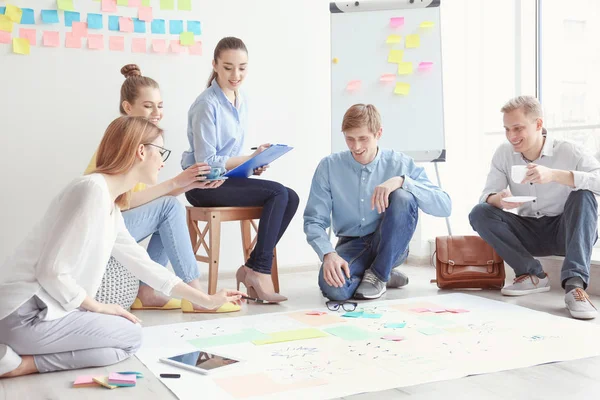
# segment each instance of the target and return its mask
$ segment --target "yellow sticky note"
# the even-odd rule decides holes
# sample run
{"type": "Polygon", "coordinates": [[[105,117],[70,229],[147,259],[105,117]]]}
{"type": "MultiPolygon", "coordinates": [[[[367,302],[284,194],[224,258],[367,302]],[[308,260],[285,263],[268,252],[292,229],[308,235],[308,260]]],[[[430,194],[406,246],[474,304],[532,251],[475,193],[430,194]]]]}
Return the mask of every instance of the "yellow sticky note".
{"type": "Polygon", "coordinates": [[[277,332],[269,334],[270,338],[263,340],[255,340],[251,342],[256,345],[261,345],[277,343],[300,340],[315,338],[327,337],[328,335],[326,333],[315,328],[306,328],[297,330],[277,332]]]}
{"type": "Polygon", "coordinates": [[[432,28],[434,26],[434,22],[430,21],[425,21],[420,24],[420,28],[432,28]]]}
{"type": "Polygon", "coordinates": [[[403,75],[412,74],[413,72],[413,66],[412,62],[402,62],[398,64],[398,75],[403,75]]]}
{"type": "Polygon", "coordinates": [[[8,17],[4,15],[0,15],[0,31],[11,32],[13,31],[13,23],[8,17]]]}
{"type": "Polygon", "coordinates": [[[338,64],[339,63],[339,59],[337,58],[333,58],[332,62],[335,64],[338,64]]]}
{"type": "Polygon", "coordinates": [[[398,95],[408,95],[410,91],[410,84],[406,83],[400,83],[397,83],[395,87],[394,93],[398,95]]]}
{"type": "Polygon", "coordinates": [[[57,0],[57,7],[59,10],[68,11],[74,11],[75,9],[73,4],[73,0],[57,0]]]}
{"type": "Polygon", "coordinates": [[[17,54],[28,55],[30,54],[30,44],[28,39],[24,38],[13,38],[13,52],[17,54]]]}
{"type": "Polygon", "coordinates": [[[195,44],[194,40],[194,36],[193,32],[182,32],[180,35],[180,44],[183,46],[191,46],[195,44]]]}
{"type": "Polygon", "coordinates": [[[418,48],[420,45],[420,36],[417,34],[406,35],[406,48],[418,48]]]}
{"type": "Polygon", "coordinates": [[[386,40],[386,44],[393,44],[400,43],[402,38],[400,35],[392,34],[393,35],[389,35],[386,40]]]}
{"type": "Polygon", "coordinates": [[[114,389],[118,387],[119,386],[109,384],[108,379],[107,377],[95,377],[94,376],[93,381],[106,388],[110,389],[114,389]]]}
{"type": "Polygon", "coordinates": [[[388,57],[388,62],[391,63],[398,63],[402,62],[403,58],[403,50],[398,50],[392,49],[394,50],[390,50],[388,57]]]}
{"type": "Polygon", "coordinates": [[[21,9],[20,8],[10,4],[6,4],[5,16],[9,18],[12,22],[19,23],[21,22],[22,14],[23,13],[21,9]]]}

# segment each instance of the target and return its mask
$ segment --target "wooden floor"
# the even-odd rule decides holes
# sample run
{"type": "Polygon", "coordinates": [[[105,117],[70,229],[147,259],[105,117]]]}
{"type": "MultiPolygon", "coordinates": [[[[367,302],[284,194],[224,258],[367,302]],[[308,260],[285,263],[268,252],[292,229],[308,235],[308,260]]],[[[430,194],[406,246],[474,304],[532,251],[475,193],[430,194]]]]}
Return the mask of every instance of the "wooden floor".
{"type": "MultiPolygon", "coordinates": [[[[464,400],[500,400],[569,399],[596,399],[600,393],[600,356],[576,361],[550,364],[528,368],[396,389],[373,393],[359,394],[345,399],[366,400],[409,399],[413,400],[453,398],[464,400]]],[[[108,370],[115,371],[115,367],[45,374],[5,380],[0,380],[0,400],[50,399],[57,400],[87,399],[171,400],[177,398],[134,357],[120,364],[118,370],[142,371],[145,376],[136,387],[111,391],[99,388],[74,389],[70,387],[75,377],[82,374],[97,375],[107,375],[108,370]]],[[[177,311],[146,311],[137,313],[145,326],[150,326],[216,318],[229,318],[245,315],[321,307],[325,304],[317,285],[317,273],[314,271],[280,275],[282,292],[291,299],[281,305],[247,305],[241,312],[218,316],[183,314],[177,311]]],[[[559,287],[550,292],[517,298],[502,297],[499,292],[469,292],[472,294],[503,301],[568,318],[563,299],[564,295],[559,287]]],[[[435,285],[428,283],[434,274],[433,268],[421,266],[406,266],[406,271],[410,278],[410,284],[405,288],[388,291],[383,299],[400,299],[441,294],[435,285]]],[[[234,287],[234,281],[223,281],[220,285],[234,287]]],[[[596,304],[600,304],[600,298],[593,296],[596,304]]],[[[588,323],[600,323],[600,319],[588,323]]],[[[599,346],[597,342],[588,346],[599,346]]],[[[199,389],[199,399],[203,398],[199,389]]]]}

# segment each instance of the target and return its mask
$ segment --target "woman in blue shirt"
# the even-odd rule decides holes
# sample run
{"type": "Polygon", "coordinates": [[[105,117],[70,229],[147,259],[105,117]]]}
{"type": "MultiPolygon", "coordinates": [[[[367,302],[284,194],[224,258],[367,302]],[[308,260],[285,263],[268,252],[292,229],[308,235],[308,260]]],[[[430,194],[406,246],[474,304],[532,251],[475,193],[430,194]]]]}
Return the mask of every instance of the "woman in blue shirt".
{"type": "MultiPolygon", "coordinates": [[[[190,149],[184,152],[182,158],[183,170],[199,162],[205,162],[214,167],[231,170],[270,146],[264,143],[250,156],[241,155],[246,134],[247,116],[247,105],[239,89],[247,73],[248,53],[245,45],[242,40],[232,37],[225,37],[219,42],[214,50],[213,72],[209,80],[207,89],[193,103],[188,114],[188,137],[190,149]]],[[[236,206],[263,206],[258,232],[256,245],[245,265],[241,266],[236,273],[238,284],[243,283],[246,287],[250,296],[271,302],[280,302],[288,299],[275,292],[270,276],[273,257],[273,250],[287,228],[298,207],[299,199],[294,191],[276,182],[244,178],[229,178],[219,188],[208,191],[193,190],[186,192],[186,197],[192,206],[205,207],[236,206]]],[[[256,169],[254,175],[261,175],[268,166],[256,169]]]]}

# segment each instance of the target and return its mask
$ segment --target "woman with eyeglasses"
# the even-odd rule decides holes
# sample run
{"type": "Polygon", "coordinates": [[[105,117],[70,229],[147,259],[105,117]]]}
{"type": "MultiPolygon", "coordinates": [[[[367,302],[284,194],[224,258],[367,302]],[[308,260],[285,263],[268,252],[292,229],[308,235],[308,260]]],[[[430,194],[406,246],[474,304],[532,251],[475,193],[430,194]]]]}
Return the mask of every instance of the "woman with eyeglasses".
{"type": "Polygon", "coordinates": [[[216,309],[233,301],[239,307],[243,293],[233,290],[223,290],[210,296],[187,284],[168,270],[150,259],[148,253],[138,245],[125,226],[120,208],[128,205],[131,190],[139,182],[150,185],[156,184],[158,173],[163,165],[163,131],[145,118],[121,116],[109,125],[99,146],[95,172],[75,179],[52,200],[44,216],[14,253],[0,268],[0,379],[30,374],[111,365],[132,356],[140,348],[142,331],[139,319],[118,305],[98,303],[93,297],[100,286],[106,264],[111,254],[134,275],[165,295],[181,297],[207,309],[216,309]]]}
{"type": "MultiPolygon", "coordinates": [[[[129,204],[123,211],[124,224],[137,242],[151,236],[147,251],[152,260],[166,267],[169,261],[178,277],[196,289],[201,289],[200,275],[189,237],[186,221],[185,207],[174,197],[193,189],[214,189],[221,185],[222,181],[207,182],[203,176],[211,170],[207,163],[196,163],[172,179],[149,187],[142,183],[135,184],[129,204]]],[[[120,102],[120,115],[138,116],[146,118],[151,122],[158,125],[163,116],[163,103],[158,83],[153,78],[142,76],[139,66],[132,64],[123,66],[121,73],[126,77],[121,87],[120,102]]],[[[156,292],[146,284],[141,282],[137,297],[131,307],[132,311],[145,309],[164,310],[181,309],[185,312],[230,312],[239,311],[239,307],[229,304],[218,310],[208,310],[188,302],[168,298],[156,292]]],[[[164,163],[170,155],[170,151],[163,148],[157,148],[164,163]]],[[[96,168],[96,155],[95,153],[85,173],[91,173],[96,168]]]]}

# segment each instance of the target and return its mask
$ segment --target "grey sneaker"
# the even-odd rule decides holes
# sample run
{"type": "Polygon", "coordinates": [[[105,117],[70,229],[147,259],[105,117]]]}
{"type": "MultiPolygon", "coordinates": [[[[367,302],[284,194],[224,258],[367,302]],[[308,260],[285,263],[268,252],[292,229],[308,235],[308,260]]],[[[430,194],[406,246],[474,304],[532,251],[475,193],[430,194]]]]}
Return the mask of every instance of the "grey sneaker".
{"type": "Polygon", "coordinates": [[[16,369],[20,366],[22,360],[20,356],[15,353],[10,346],[4,344],[0,344],[0,376],[1,376],[16,369]]]}
{"type": "Polygon", "coordinates": [[[354,295],[354,298],[359,299],[376,299],[385,293],[386,289],[386,282],[381,281],[373,273],[370,269],[367,269],[364,274],[363,278],[354,295]]]}
{"type": "Polygon", "coordinates": [[[587,294],[584,290],[580,288],[576,288],[568,292],[565,296],[565,303],[569,311],[573,318],[580,319],[594,319],[597,315],[597,311],[596,307],[592,304],[587,294]]]}
{"type": "Polygon", "coordinates": [[[516,278],[515,277],[513,284],[500,289],[502,294],[508,296],[518,296],[549,291],[550,289],[550,284],[548,276],[544,278],[540,278],[535,275],[522,275],[516,278]]]}
{"type": "Polygon", "coordinates": [[[409,282],[409,278],[399,270],[399,267],[395,267],[397,268],[392,269],[389,280],[387,283],[387,288],[399,288],[404,286],[408,284],[409,282]]]}

